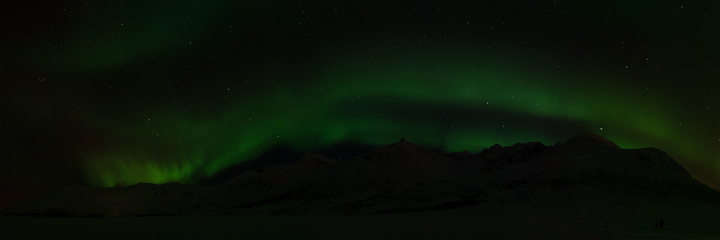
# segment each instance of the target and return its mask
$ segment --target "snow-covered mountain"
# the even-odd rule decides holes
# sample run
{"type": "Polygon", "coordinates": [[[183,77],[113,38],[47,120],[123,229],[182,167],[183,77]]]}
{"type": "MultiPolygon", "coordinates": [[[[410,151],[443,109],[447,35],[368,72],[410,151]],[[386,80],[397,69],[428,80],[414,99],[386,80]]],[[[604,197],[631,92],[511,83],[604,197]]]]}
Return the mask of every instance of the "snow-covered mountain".
{"type": "Polygon", "coordinates": [[[613,204],[639,199],[646,201],[662,201],[679,198],[720,205],[720,193],[695,180],[685,169],[664,152],[654,148],[636,149],[622,149],[609,140],[595,134],[583,134],[565,142],[549,146],[534,142],[503,147],[497,144],[477,154],[462,152],[444,154],[428,150],[404,140],[342,161],[333,160],[322,155],[307,154],[296,163],[270,167],[244,173],[216,186],[197,186],[174,183],[160,185],[144,184],[114,188],[73,188],[51,196],[22,203],[7,209],[2,213],[9,215],[76,216],[199,215],[225,215],[259,213],[313,213],[346,214],[390,213],[448,209],[479,205],[505,204],[515,202],[549,202],[573,204],[588,202],[613,204]]]}

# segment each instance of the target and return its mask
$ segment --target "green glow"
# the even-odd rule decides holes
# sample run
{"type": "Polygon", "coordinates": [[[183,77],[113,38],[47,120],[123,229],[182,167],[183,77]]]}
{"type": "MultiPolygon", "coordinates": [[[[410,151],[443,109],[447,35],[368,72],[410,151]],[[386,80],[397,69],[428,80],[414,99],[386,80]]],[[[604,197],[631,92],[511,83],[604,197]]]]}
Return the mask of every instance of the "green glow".
{"type": "Polygon", "coordinates": [[[117,146],[86,155],[86,178],[94,185],[107,187],[145,182],[159,183],[174,182],[192,183],[200,178],[208,177],[229,166],[258,156],[274,145],[283,144],[291,146],[298,151],[312,151],[338,142],[349,141],[379,146],[392,143],[403,137],[417,144],[452,151],[469,150],[476,153],[496,143],[510,145],[516,142],[539,141],[549,145],[568,138],[551,131],[542,131],[543,126],[524,127],[535,118],[555,119],[550,122],[577,122],[584,131],[597,132],[601,124],[607,127],[601,134],[625,147],[641,147],[649,139],[659,147],[687,156],[699,156],[688,149],[692,142],[688,140],[688,146],[677,146],[665,139],[690,138],[669,126],[678,119],[662,109],[663,101],[648,101],[637,98],[623,86],[614,87],[615,97],[605,97],[598,89],[607,89],[602,80],[610,77],[594,76],[599,83],[582,88],[562,86],[575,76],[559,74],[553,78],[556,83],[544,83],[538,76],[519,74],[512,70],[533,64],[529,62],[504,62],[501,57],[482,59],[469,55],[454,54],[455,58],[434,57],[434,61],[404,61],[408,54],[397,53],[379,58],[334,59],[316,69],[322,69],[305,87],[293,88],[280,78],[275,85],[261,90],[262,94],[253,96],[256,101],[244,101],[245,97],[227,96],[225,104],[228,110],[214,115],[184,112],[182,105],[168,106],[168,110],[147,116],[135,115],[131,121],[97,118],[89,122],[116,141],[117,146]],[[387,68],[372,71],[352,66],[351,62],[369,62],[387,68]],[[506,114],[528,117],[519,124],[501,122],[506,114]],[[557,94],[564,89],[575,89],[574,94],[557,94]],[[633,138],[625,136],[628,131],[634,132],[633,138]],[[453,113],[446,113],[447,109],[455,109],[453,113]]]}
{"type": "MultiPolygon", "coordinates": [[[[716,59],[717,31],[708,34],[716,22],[701,14],[696,19],[668,17],[683,10],[673,6],[650,6],[628,2],[603,6],[618,14],[597,15],[583,12],[588,2],[563,2],[571,10],[560,13],[548,11],[554,4],[534,3],[524,10],[541,24],[527,21],[496,33],[472,24],[462,16],[433,19],[441,27],[418,36],[428,26],[401,26],[415,32],[406,34],[393,27],[378,27],[364,12],[369,6],[354,3],[306,2],[241,1],[105,1],[65,3],[61,16],[58,9],[47,9],[57,22],[30,29],[39,36],[23,38],[16,57],[33,66],[2,87],[23,104],[17,104],[45,123],[67,122],[83,134],[75,150],[88,183],[95,186],[125,186],[140,182],[161,183],[171,182],[194,183],[238,163],[249,161],[282,144],[297,152],[315,152],[339,143],[356,143],[379,146],[394,143],[402,137],[416,144],[449,152],[468,150],[474,154],[497,143],[505,146],[520,142],[540,141],[547,146],[585,132],[597,133],[625,148],[657,147],[681,162],[712,163],[720,174],[718,149],[716,131],[708,103],[718,98],[703,96],[688,101],[688,91],[716,87],[701,81],[687,81],[685,73],[698,70],[694,78],[716,79],[717,67],[668,69],[680,62],[701,66],[716,59]],[[677,26],[697,26],[698,36],[687,36],[688,42],[665,40],[677,26]],[[36,74],[49,80],[26,92],[12,90],[36,74]],[[569,46],[566,52],[554,51],[570,35],[574,42],[594,47],[569,46]],[[623,38],[632,48],[602,43],[623,38]],[[704,50],[682,51],[678,42],[704,50]],[[531,27],[544,29],[536,43],[531,27]],[[617,52],[605,53],[600,51],[618,48],[617,52]],[[37,103],[62,102],[53,106],[37,103]],[[585,27],[598,25],[588,32],[585,27]]],[[[414,19],[426,19],[426,14],[412,12],[414,19]]],[[[484,16],[470,16],[489,23],[484,16]]]]}
{"type": "Polygon", "coordinates": [[[41,39],[30,45],[46,47],[33,50],[37,56],[34,60],[38,66],[47,69],[66,71],[70,69],[87,73],[94,73],[110,70],[114,70],[131,65],[157,61],[177,48],[191,50],[217,42],[202,42],[207,33],[235,31],[247,28],[247,24],[223,25],[222,20],[235,19],[252,19],[257,17],[256,9],[267,3],[259,2],[211,1],[198,3],[179,1],[163,1],[159,2],[133,1],[111,2],[96,1],[94,2],[76,2],[74,6],[67,6],[72,12],[72,18],[65,24],[69,25],[66,36],[60,36],[64,41],[58,42],[41,39]],[[234,15],[224,15],[228,3],[233,3],[234,15]]]}

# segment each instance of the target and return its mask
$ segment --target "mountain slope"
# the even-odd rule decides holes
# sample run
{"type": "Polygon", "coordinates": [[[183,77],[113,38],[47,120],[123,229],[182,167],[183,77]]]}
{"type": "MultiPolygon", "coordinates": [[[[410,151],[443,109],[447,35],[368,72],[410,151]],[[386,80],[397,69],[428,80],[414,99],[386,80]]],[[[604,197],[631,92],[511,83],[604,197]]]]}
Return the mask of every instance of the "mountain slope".
{"type": "Polygon", "coordinates": [[[462,152],[444,154],[431,151],[404,140],[341,161],[333,160],[321,155],[308,154],[296,163],[270,167],[244,173],[216,186],[195,186],[173,183],[160,185],[140,184],[123,188],[82,188],[70,189],[55,195],[19,204],[3,211],[8,215],[85,216],[190,215],[217,215],[263,213],[309,213],[354,214],[424,211],[482,205],[504,204],[514,202],[551,202],[563,204],[612,204],[633,201],[666,201],[679,198],[717,205],[720,201],[720,193],[695,180],[685,169],[664,152],[654,148],[636,149],[622,149],[609,140],[595,134],[584,134],[549,147],[535,141],[504,147],[497,144],[477,154],[462,152]]]}

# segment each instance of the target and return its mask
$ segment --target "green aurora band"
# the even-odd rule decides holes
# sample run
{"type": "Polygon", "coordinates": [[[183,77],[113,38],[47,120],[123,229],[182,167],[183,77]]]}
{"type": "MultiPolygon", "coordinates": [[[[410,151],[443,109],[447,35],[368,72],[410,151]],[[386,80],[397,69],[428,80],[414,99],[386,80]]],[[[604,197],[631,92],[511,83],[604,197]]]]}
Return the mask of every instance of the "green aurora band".
{"type": "MultiPolygon", "coordinates": [[[[337,6],[319,4],[318,9],[331,14],[299,19],[300,6],[287,4],[283,8],[251,2],[219,1],[200,4],[162,2],[127,1],[122,3],[96,2],[67,8],[76,17],[57,24],[58,33],[49,31],[26,45],[33,58],[32,65],[71,76],[115,78],[107,81],[141,82],[152,96],[125,96],[105,114],[76,113],[82,129],[91,131],[90,144],[75,149],[89,185],[105,187],[124,186],[140,183],[195,183],[233,165],[254,159],[276,146],[286,146],[297,152],[314,152],[341,142],[381,146],[397,141],[403,137],[416,144],[450,152],[467,150],[476,153],[494,144],[509,145],[519,142],[540,141],[548,145],[583,132],[598,133],[624,148],[654,147],[664,150],[681,163],[702,163],[720,174],[720,155],[708,145],[707,126],[691,125],[691,110],[674,108],[681,101],[671,86],[646,91],[645,83],[664,73],[651,74],[675,62],[645,63],[645,58],[618,63],[617,58],[593,55],[574,66],[558,52],[542,52],[555,46],[540,40],[530,49],[524,41],[486,40],[493,50],[478,42],[463,44],[462,40],[426,46],[403,44],[402,36],[366,37],[354,33],[338,36],[316,43],[301,75],[273,64],[271,77],[261,80],[242,59],[190,75],[199,81],[232,82],[226,87],[213,86],[212,97],[186,90],[152,92],[147,89],[168,87],[154,75],[142,75],[143,71],[182,66],[177,57],[205,61],[215,54],[201,54],[217,48],[261,55],[278,54],[257,61],[283,58],[273,43],[257,47],[259,54],[249,44],[236,47],[233,41],[250,42],[253,34],[280,38],[283,34],[301,36],[303,29],[292,32],[285,25],[296,26],[302,19],[318,25],[322,18],[336,16],[337,6]],[[46,39],[64,39],[49,44],[46,39]],[[594,70],[586,65],[600,66],[594,70]]],[[[647,4],[634,4],[618,1],[628,14],[649,14],[647,22],[627,22],[628,16],[608,14],[598,21],[583,11],[584,3],[577,2],[578,13],[567,13],[582,20],[574,21],[537,10],[538,25],[564,26],[588,39],[598,39],[600,32],[612,32],[605,29],[579,34],[587,22],[599,24],[605,20],[625,26],[635,26],[647,49],[661,49],[664,27],[675,26],[676,19],[646,11],[647,4]]],[[[696,40],[698,48],[717,45],[711,37],[696,40]]],[[[655,58],[649,50],[627,54],[655,58]]],[[[351,12],[356,4],[339,10],[351,12]]],[[[75,104],[87,101],[77,97],[75,104]]]]}
{"type": "MultiPolygon", "coordinates": [[[[558,129],[599,133],[600,126],[605,129],[601,134],[624,148],[659,146],[677,156],[690,159],[713,153],[697,151],[690,140],[679,146],[669,139],[692,139],[672,125],[680,121],[661,107],[665,103],[657,101],[660,97],[642,99],[622,90],[629,87],[615,86],[611,96],[596,89],[608,89],[606,78],[599,76],[583,76],[597,79],[598,85],[566,86],[570,81],[549,82],[553,79],[570,79],[579,77],[559,73],[547,79],[518,71],[525,65],[499,57],[485,59],[457,54],[451,58],[436,56],[430,61],[400,53],[396,58],[385,56],[379,60],[371,57],[347,60],[334,59],[305,86],[282,84],[261,90],[264,97],[253,96],[252,102],[241,96],[239,100],[228,100],[226,111],[211,115],[184,112],[182,107],[167,107],[167,111],[147,117],[138,115],[134,121],[114,121],[110,119],[95,119],[93,125],[116,141],[112,148],[86,153],[86,177],[92,185],[106,187],[131,185],[139,182],[160,183],[172,182],[193,183],[200,179],[209,177],[229,166],[255,158],[273,146],[286,145],[299,152],[310,151],[341,142],[351,142],[381,146],[405,137],[417,144],[450,152],[468,150],[475,153],[494,144],[509,145],[518,142],[540,141],[549,144],[566,139],[558,129]],[[565,89],[576,89],[574,93],[557,94],[565,89]],[[539,122],[562,127],[537,126],[539,122]]],[[[613,78],[614,85],[621,85],[622,79],[613,78]]]]}

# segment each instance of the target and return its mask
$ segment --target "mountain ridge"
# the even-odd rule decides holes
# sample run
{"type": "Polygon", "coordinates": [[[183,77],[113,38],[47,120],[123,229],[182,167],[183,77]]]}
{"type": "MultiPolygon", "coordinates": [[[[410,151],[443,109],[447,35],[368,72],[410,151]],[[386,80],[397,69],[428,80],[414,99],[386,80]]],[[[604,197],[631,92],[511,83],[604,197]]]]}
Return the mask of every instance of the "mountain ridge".
{"type": "Polygon", "coordinates": [[[468,152],[440,153],[431,151],[402,139],[398,142],[342,160],[334,160],[319,154],[307,154],[293,164],[283,164],[245,172],[215,186],[184,185],[179,183],[153,184],[138,184],[128,187],[102,189],[86,188],[12,206],[1,213],[6,215],[115,216],[181,215],[231,215],[255,213],[287,214],[292,213],[362,214],[425,211],[518,201],[558,201],[578,204],[585,201],[617,201],[611,199],[640,198],[659,201],[673,197],[681,197],[715,204],[720,202],[720,193],[695,180],[685,169],[664,152],[655,148],[633,149],[622,149],[612,142],[598,135],[582,134],[558,144],[547,146],[539,142],[519,143],[505,147],[496,144],[475,155],[468,152]]]}

